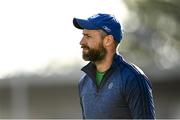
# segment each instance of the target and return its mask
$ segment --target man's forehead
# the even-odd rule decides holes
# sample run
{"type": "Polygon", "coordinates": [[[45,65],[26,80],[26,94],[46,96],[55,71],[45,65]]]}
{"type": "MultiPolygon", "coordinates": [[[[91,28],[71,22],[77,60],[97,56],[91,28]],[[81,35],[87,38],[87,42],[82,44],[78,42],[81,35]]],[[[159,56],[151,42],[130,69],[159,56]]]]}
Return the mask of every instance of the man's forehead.
{"type": "Polygon", "coordinates": [[[90,34],[99,33],[101,31],[99,30],[93,30],[83,29],[83,34],[90,34]]]}

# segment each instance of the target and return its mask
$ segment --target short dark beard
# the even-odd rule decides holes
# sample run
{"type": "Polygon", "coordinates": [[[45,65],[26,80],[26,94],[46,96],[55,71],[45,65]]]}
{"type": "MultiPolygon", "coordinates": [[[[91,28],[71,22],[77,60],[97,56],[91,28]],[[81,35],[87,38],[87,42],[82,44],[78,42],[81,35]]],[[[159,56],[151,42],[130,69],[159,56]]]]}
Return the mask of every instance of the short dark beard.
{"type": "Polygon", "coordinates": [[[89,49],[88,53],[87,54],[83,54],[83,59],[86,61],[90,61],[94,62],[103,60],[105,57],[107,53],[107,50],[103,47],[102,43],[100,44],[99,45],[98,49],[93,49],[86,46],[83,46],[89,49]]]}

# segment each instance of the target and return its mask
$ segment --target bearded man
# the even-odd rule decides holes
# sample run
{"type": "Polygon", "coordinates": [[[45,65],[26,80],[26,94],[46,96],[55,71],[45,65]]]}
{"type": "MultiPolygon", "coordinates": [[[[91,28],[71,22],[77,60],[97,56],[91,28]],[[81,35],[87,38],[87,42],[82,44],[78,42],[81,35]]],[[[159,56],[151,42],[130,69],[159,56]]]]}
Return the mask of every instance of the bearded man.
{"type": "Polygon", "coordinates": [[[116,53],[116,50],[118,45],[122,39],[122,34],[121,25],[113,15],[100,13],[86,19],[82,19],[74,18],[73,23],[76,28],[83,30],[83,36],[80,43],[82,50],[82,56],[85,61],[91,61],[81,69],[85,73],[82,77],[79,83],[79,90],[80,102],[82,109],[82,115],[84,119],[123,119],[155,119],[155,113],[153,99],[151,83],[147,76],[136,66],[133,64],[126,62],[120,54],[116,53]]]}

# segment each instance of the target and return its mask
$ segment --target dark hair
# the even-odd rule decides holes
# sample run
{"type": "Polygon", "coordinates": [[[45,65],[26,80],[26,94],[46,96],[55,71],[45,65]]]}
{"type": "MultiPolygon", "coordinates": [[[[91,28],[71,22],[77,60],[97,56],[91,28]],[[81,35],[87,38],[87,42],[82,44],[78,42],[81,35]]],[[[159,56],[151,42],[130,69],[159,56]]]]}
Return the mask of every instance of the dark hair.
{"type": "Polygon", "coordinates": [[[102,40],[103,39],[108,35],[104,30],[100,30],[101,36],[102,40]]]}
{"type": "MultiPolygon", "coordinates": [[[[103,39],[108,35],[107,32],[103,31],[105,30],[100,30],[101,34],[101,38],[103,39]]],[[[117,40],[114,39],[114,44],[116,49],[117,47],[119,43],[118,44],[117,40]]]]}

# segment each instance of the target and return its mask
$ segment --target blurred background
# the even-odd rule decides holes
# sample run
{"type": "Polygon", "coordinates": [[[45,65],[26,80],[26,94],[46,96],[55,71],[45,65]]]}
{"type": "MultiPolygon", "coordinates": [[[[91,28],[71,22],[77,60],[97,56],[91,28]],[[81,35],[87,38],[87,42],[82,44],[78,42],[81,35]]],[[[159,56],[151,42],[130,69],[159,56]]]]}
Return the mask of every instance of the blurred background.
{"type": "Polygon", "coordinates": [[[121,23],[123,27],[124,35],[123,40],[119,46],[118,51],[123,55],[126,60],[139,66],[146,74],[152,82],[156,114],[156,118],[180,118],[180,43],[180,0],[108,0],[104,1],[100,0],[39,0],[8,0],[0,1],[0,119],[4,118],[9,119],[13,118],[18,119],[22,118],[26,119],[60,118],[81,118],[81,109],[79,104],[78,91],[77,87],[79,78],[83,74],[80,70],[87,62],[82,61],[79,43],[82,36],[82,31],[75,29],[72,24],[73,17],[86,18],[100,12],[114,14],[121,23]]]}

